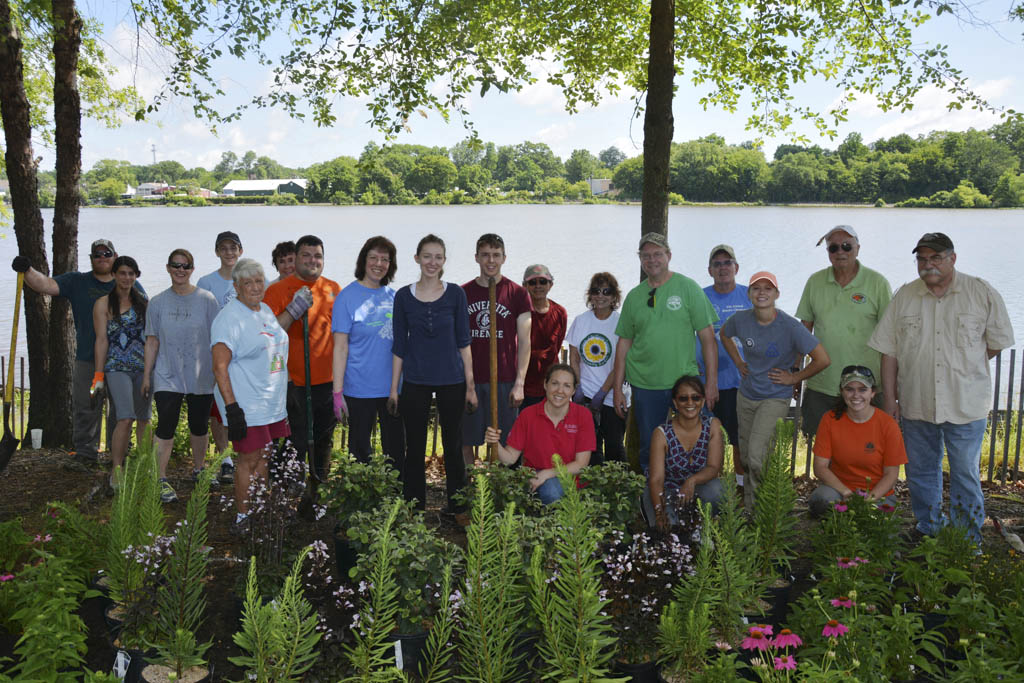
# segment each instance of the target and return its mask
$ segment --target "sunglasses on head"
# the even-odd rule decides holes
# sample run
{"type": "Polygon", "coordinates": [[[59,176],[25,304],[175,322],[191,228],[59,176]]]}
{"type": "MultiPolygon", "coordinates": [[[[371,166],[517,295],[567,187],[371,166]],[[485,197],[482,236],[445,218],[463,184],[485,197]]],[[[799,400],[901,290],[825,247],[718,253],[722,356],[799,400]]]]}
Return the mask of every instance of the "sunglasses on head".
{"type": "Polygon", "coordinates": [[[595,296],[599,295],[610,296],[613,294],[613,289],[609,287],[605,287],[601,288],[597,287],[591,287],[589,291],[589,295],[595,296]]]}
{"type": "Polygon", "coordinates": [[[848,365],[842,369],[841,375],[845,375],[851,373],[857,373],[873,379],[873,373],[871,369],[862,365],[848,365]]]}
{"type": "Polygon", "coordinates": [[[113,252],[109,250],[105,250],[103,251],[97,251],[92,253],[91,256],[94,258],[109,258],[113,256],[113,252]]]}
{"type": "Polygon", "coordinates": [[[527,281],[527,285],[534,286],[544,286],[548,285],[551,281],[549,279],[540,277],[542,278],[534,278],[527,281]]]}
{"type": "Polygon", "coordinates": [[[849,252],[853,250],[853,245],[849,242],[844,242],[840,244],[829,244],[827,248],[828,252],[833,254],[838,252],[840,248],[845,252],[849,252]]]}
{"type": "Polygon", "coordinates": [[[184,263],[170,262],[166,265],[170,268],[178,270],[192,270],[193,265],[189,263],[184,263]]]}
{"type": "Polygon", "coordinates": [[[652,288],[649,293],[647,302],[647,306],[654,309],[655,303],[655,295],[658,288],[652,288]]]}

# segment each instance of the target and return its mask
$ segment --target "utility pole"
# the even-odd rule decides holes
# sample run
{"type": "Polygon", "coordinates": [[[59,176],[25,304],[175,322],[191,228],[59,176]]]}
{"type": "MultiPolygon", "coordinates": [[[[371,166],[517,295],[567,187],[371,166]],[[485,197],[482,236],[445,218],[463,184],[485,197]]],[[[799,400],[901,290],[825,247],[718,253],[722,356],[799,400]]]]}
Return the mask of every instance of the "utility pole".
{"type": "Polygon", "coordinates": [[[156,149],[155,144],[152,144],[151,148],[153,157],[153,163],[155,166],[156,162],[156,149]]]}

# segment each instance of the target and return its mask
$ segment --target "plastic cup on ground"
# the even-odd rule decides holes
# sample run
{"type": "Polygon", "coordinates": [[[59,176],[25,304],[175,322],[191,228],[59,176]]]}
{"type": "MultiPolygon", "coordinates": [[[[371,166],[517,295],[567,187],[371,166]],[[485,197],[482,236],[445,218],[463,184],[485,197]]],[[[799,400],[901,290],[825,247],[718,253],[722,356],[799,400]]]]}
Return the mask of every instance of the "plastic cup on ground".
{"type": "Polygon", "coordinates": [[[43,429],[32,429],[30,430],[32,449],[40,449],[42,445],[42,441],[43,429]]]}

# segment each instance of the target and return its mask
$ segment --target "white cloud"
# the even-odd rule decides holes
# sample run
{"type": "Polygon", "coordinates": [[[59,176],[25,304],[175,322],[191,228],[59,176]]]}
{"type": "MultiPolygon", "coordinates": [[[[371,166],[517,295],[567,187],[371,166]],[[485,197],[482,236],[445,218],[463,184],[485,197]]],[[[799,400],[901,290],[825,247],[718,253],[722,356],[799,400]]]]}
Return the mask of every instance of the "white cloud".
{"type": "Polygon", "coordinates": [[[576,124],[571,121],[565,123],[559,123],[550,125],[540,130],[536,134],[536,139],[540,142],[548,144],[558,156],[565,158],[571,153],[573,145],[569,143],[576,128],[576,124]]]}

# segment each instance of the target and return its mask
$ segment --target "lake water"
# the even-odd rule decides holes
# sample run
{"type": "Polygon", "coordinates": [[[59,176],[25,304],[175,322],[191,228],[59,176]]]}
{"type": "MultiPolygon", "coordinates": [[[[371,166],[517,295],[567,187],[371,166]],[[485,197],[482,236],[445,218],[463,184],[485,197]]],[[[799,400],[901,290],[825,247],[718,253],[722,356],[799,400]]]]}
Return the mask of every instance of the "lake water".
{"type": "MultiPolygon", "coordinates": [[[[584,310],[584,290],[592,273],[603,269],[614,273],[625,290],[638,280],[639,206],[583,205],[490,205],[486,206],[220,207],[191,208],[177,207],[82,209],[80,219],[80,268],[88,269],[88,245],[100,236],[113,240],[119,254],[133,256],[140,264],[142,283],[151,296],[170,286],[164,265],[172,248],[188,248],[197,259],[194,279],[219,267],[213,244],[218,232],[230,229],[241,235],[245,256],[259,259],[273,279],[270,252],[277,242],[313,232],[325,241],[325,275],[345,285],[353,279],[356,254],[367,237],[382,234],[394,241],[399,252],[395,286],[407,284],[419,275],[412,257],[419,238],[431,232],[445,239],[448,257],[445,279],[462,284],[479,273],[473,258],[477,236],[494,231],[505,239],[508,257],[503,273],[519,282],[526,266],[539,262],[549,266],[556,281],[550,296],[567,308],[570,320],[584,310]]],[[[814,244],[833,224],[852,224],[861,238],[860,262],[885,274],[894,288],[918,276],[911,250],[923,232],[940,231],[949,234],[956,246],[959,270],[987,279],[1003,294],[1021,347],[1024,343],[1024,288],[1020,241],[1024,236],[1024,210],[960,210],[829,207],[672,207],[669,214],[669,239],[673,249],[672,269],[695,278],[703,286],[711,282],[707,272],[708,250],[719,242],[734,246],[740,265],[739,282],[760,269],[775,272],[780,284],[779,308],[793,314],[808,275],[828,265],[826,252],[814,244]]],[[[17,250],[12,226],[0,242],[0,344],[6,357],[16,275],[7,267],[17,250]]],[[[19,336],[19,355],[26,355],[23,321],[19,336]]],[[[48,242],[52,211],[43,211],[48,242]]]]}

